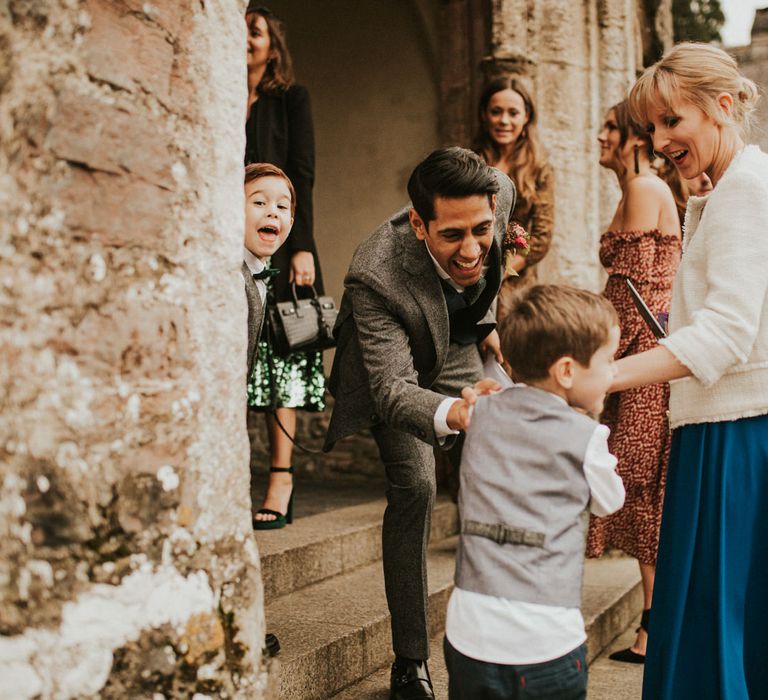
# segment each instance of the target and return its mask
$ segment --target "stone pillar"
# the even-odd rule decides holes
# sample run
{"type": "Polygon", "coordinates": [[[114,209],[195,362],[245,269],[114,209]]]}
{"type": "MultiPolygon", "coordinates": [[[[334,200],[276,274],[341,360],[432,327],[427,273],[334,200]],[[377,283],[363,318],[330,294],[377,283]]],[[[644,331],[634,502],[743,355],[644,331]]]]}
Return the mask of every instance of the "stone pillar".
{"type": "Polygon", "coordinates": [[[246,72],[243,1],[216,3],[126,0],[8,1],[0,9],[0,425],[0,698],[138,697],[263,697],[263,601],[257,549],[250,528],[249,474],[244,402],[246,309],[240,267],[243,235],[242,164],[246,72]]]}
{"type": "MultiPolygon", "coordinates": [[[[639,25],[640,0],[590,0],[580,3],[557,0],[494,0],[493,60],[504,67],[527,75],[532,81],[539,114],[541,139],[556,173],[556,211],[555,234],[550,254],[539,264],[541,280],[568,282],[596,290],[603,286],[603,274],[597,257],[599,236],[609,222],[618,200],[618,190],[613,175],[599,167],[596,137],[606,109],[624,97],[642,63],[642,46],[639,25]]],[[[668,3],[655,3],[667,11],[668,3]]]]}
{"type": "Polygon", "coordinates": [[[477,124],[477,105],[482,88],[482,74],[479,66],[489,50],[491,19],[491,0],[447,0],[440,4],[439,23],[440,69],[440,131],[443,144],[469,147],[474,137],[477,124]]]}

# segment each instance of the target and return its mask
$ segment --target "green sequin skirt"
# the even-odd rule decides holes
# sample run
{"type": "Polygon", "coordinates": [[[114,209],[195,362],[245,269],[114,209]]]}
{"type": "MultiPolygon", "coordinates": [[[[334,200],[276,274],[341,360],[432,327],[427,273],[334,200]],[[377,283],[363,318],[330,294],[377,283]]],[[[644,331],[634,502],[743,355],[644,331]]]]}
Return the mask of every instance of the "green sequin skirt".
{"type": "Polygon", "coordinates": [[[273,353],[265,341],[261,341],[258,346],[258,353],[253,372],[247,385],[247,400],[250,407],[257,409],[269,409],[272,405],[272,387],[276,395],[275,406],[300,409],[312,412],[322,412],[325,407],[325,380],[321,351],[293,353],[286,357],[279,357],[273,353]]]}

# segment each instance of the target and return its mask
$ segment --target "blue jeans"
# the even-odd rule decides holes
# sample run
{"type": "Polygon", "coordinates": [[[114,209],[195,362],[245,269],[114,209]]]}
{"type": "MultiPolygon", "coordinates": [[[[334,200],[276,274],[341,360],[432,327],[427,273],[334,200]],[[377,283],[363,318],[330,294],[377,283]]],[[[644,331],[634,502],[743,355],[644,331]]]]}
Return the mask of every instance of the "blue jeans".
{"type": "Polygon", "coordinates": [[[585,700],[587,696],[587,677],[586,644],[557,659],[535,664],[509,665],[490,663],[473,659],[460,653],[444,637],[444,654],[449,676],[449,700],[585,700]]]}

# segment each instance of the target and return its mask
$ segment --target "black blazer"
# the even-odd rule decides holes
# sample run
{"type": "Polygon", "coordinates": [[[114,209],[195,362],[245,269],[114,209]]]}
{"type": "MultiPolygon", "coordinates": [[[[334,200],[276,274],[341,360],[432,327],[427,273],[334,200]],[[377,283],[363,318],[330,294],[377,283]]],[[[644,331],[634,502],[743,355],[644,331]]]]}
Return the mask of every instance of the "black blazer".
{"type": "Polygon", "coordinates": [[[278,301],[287,300],[290,296],[288,277],[291,256],[298,251],[308,251],[313,254],[316,272],[315,289],[321,294],[323,290],[322,277],[313,234],[313,217],[312,190],[314,182],[315,164],[314,134],[309,94],[305,87],[294,84],[283,93],[272,95],[261,95],[253,105],[246,124],[246,147],[245,164],[260,162],[272,163],[283,169],[293,184],[296,191],[296,210],[293,228],[286,242],[273,257],[271,265],[280,269],[281,273],[274,280],[274,288],[278,301]]]}

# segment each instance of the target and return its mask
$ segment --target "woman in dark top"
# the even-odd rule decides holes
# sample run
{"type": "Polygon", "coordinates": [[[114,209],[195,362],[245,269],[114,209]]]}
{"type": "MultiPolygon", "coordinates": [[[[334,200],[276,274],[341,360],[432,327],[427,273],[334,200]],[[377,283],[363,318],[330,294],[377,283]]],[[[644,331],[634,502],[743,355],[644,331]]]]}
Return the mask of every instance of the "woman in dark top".
{"type": "MultiPolygon", "coordinates": [[[[291,298],[291,284],[295,282],[299,296],[307,296],[313,286],[319,295],[323,292],[318,258],[313,235],[312,189],[314,181],[314,136],[309,96],[306,88],[295,84],[291,62],[281,24],[270,11],[251,1],[246,14],[248,33],[248,109],[245,163],[266,162],[279,166],[288,175],[296,190],[296,212],[292,231],[286,242],[271,259],[269,266],[280,272],[268,282],[270,300],[283,301],[291,298]]],[[[274,356],[262,338],[255,368],[248,385],[248,401],[250,406],[260,410],[275,407],[278,420],[292,436],[296,433],[296,409],[323,411],[325,382],[321,352],[295,353],[286,358],[274,356]]],[[[270,481],[263,508],[254,515],[254,529],[272,529],[283,527],[292,520],[292,442],[272,419],[268,417],[271,452],[270,481]]]]}

